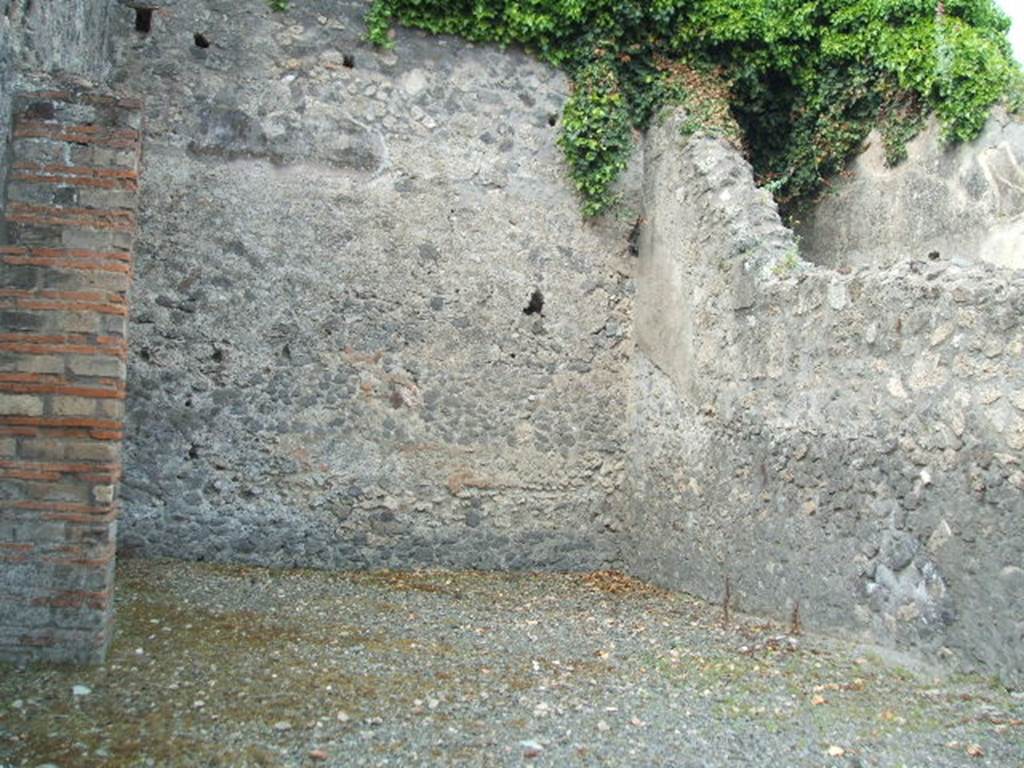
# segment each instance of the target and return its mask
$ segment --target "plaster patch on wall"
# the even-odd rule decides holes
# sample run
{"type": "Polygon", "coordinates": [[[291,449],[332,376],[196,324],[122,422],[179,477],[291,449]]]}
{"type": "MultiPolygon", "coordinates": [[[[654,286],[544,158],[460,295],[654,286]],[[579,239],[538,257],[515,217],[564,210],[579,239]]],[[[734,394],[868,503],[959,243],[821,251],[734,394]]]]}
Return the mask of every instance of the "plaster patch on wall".
{"type": "Polygon", "coordinates": [[[865,150],[797,226],[804,256],[813,262],[832,267],[883,266],[931,257],[965,266],[974,263],[989,263],[1003,268],[1024,269],[1024,250],[1019,246],[1024,232],[1024,120],[997,110],[980,136],[970,143],[948,146],[940,140],[940,128],[934,119],[908,146],[908,159],[892,169],[885,165],[882,139],[876,131],[867,138],[865,150]]]}

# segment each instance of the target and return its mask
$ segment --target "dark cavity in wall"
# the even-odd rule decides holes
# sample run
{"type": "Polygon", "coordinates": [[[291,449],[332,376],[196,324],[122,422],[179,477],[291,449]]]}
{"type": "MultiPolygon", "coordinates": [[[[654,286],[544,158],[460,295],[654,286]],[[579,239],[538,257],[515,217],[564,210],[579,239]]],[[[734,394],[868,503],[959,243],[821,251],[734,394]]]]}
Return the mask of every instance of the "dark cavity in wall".
{"type": "Polygon", "coordinates": [[[153,9],[135,9],[135,30],[140,33],[147,34],[151,32],[152,27],[153,9]]]}
{"type": "Polygon", "coordinates": [[[391,405],[395,409],[400,409],[404,404],[404,400],[401,393],[397,388],[393,388],[390,394],[389,400],[391,405]]]}
{"type": "Polygon", "coordinates": [[[638,258],[640,250],[640,243],[641,231],[644,220],[641,215],[636,220],[629,234],[627,244],[630,255],[638,258]]]}
{"type": "Polygon", "coordinates": [[[527,306],[523,310],[524,315],[542,315],[544,306],[544,298],[542,293],[539,289],[535,289],[531,297],[527,306]]]}
{"type": "Polygon", "coordinates": [[[204,49],[209,48],[211,44],[210,40],[202,33],[197,32],[194,36],[194,42],[197,47],[204,49]]]}
{"type": "Polygon", "coordinates": [[[355,63],[354,56],[350,54],[343,55],[342,63],[345,68],[349,68],[351,69],[355,67],[355,63]]]}

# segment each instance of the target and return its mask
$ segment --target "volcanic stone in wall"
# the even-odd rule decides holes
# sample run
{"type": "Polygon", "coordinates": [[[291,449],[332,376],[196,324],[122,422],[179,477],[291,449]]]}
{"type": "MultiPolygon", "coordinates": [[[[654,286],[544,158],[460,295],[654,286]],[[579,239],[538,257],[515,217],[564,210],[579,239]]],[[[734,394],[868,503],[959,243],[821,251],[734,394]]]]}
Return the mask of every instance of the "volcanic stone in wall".
{"type": "Polygon", "coordinates": [[[1024,677],[1021,562],[1024,551],[1024,401],[1019,394],[1024,376],[1024,281],[1017,272],[923,256],[885,267],[832,271],[803,262],[766,194],[754,187],[749,167],[735,151],[711,138],[682,140],[671,119],[649,135],[645,230],[637,273],[637,351],[633,359],[630,458],[631,529],[636,548],[627,559],[637,574],[720,601],[728,578],[735,607],[788,621],[797,610],[805,626],[826,631],[842,627],[865,639],[997,676],[1017,686],[1024,677]]]}
{"type": "Polygon", "coordinates": [[[295,2],[287,14],[273,14],[261,3],[179,1],[146,35],[124,40],[122,79],[146,89],[149,125],[132,338],[123,546],[132,551],[198,558],[337,567],[441,565],[489,568],[601,568],[620,561],[621,498],[631,286],[626,236],[637,212],[590,224],[584,222],[556,146],[557,119],[569,88],[564,76],[518,52],[401,32],[392,51],[379,51],[364,43],[363,3],[295,2]],[[544,307],[525,313],[537,291],[544,307]]]}

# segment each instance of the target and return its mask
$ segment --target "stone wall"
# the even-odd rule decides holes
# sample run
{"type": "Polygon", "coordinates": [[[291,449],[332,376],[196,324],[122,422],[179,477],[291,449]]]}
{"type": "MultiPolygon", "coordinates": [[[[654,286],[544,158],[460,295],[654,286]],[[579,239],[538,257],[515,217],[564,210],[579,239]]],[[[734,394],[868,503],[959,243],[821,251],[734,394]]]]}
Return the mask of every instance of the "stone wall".
{"type": "MultiPolygon", "coordinates": [[[[101,81],[109,71],[111,63],[112,20],[118,16],[116,0],[0,0],[0,147],[6,147],[9,139],[12,98],[17,87],[28,88],[39,85],[40,78],[57,72],[101,81]]],[[[0,189],[2,189],[7,170],[6,161],[0,154],[0,189]]]]}
{"type": "Polygon", "coordinates": [[[965,267],[910,251],[892,267],[833,271],[802,263],[767,194],[754,188],[749,167],[733,150],[712,139],[683,140],[671,120],[648,137],[645,225],[636,294],[636,338],[630,417],[631,530],[637,545],[629,560],[637,574],[720,601],[728,578],[735,607],[788,620],[796,609],[804,625],[821,630],[848,628],[867,640],[952,660],[964,668],[990,671],[1018,684],[1024,679],[1024,466],[1024,404],[1019,383],[1024,379],[1024,278],[983,266],[965,267]]]}
{"type": "Polygon", "coordinates": [[[584,225],[555,143],[567,79],[521,53],[403,32],[389,53],[364,43],[364,2],[295,2],[288,14],[272,14],[262,0],[181,0],[157,17],[150,35],[126,38],[119,78],[146,96],[148,126],[129,371],[123,548],[144,554],[336,567],[444,565],[490,568],[591,568],[619,563],[630,298],[626,237],[637,217],[584,225]]]}
{"type": "Polygon", "coordinates": [[[895,264],[909,257],[924,259],[933,253],[963,266],[984,262],[1024,270],[1024,119],[997,110],[981,135],[973,142],[951,146],[942,142],[940,128],[934,119],[908,147],[909,158],[895,167],[886,167],[881,137],[873,132],[865,150],[841,177],[833,180],[827,193],[796,228],[801,237],[801,252],[809,261],[833,267],[895,264]]]}
{"type": "Polygon", "coordinates": [[[100,660],[109,639],[121,441],[123,434],[127,313],[141,134],[140,104],[136,101],[71,89],[24,94],[16,96],[12,157],[4,216],[7,238],[0,247],[0,659],[100,660]]]}

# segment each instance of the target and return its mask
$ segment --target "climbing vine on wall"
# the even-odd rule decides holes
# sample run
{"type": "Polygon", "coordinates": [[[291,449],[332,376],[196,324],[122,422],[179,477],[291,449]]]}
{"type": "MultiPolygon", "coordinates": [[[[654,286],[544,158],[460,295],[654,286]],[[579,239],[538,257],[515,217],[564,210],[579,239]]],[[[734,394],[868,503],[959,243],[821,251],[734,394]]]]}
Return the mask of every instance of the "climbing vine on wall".
{"type": "Polygon", "coordinates": [[[890,161],[899,161],[904,144],[931,111],[939,117],[948,140],[967,140],[979,133],[993,103],[1021,91],[1021,74],[1007,43],[1008,18],[989,0],[597,0],[374,0],[367,17],[370,39],[387,47],[395,23],[478,41],[524,45],[541,58],[567,71],[575,86],[566,105],[560,142],[587,215],[598,215],[613,202],[612,184],[629,157],[633,130],[644,128],[665,104],[684,104],[690,116],[688,128],[725,134],[744,146],[761,181],[770,185],[783,207],[818,190],[825,178],[838,171],[873,127],[881,127],[890,161]]]}

